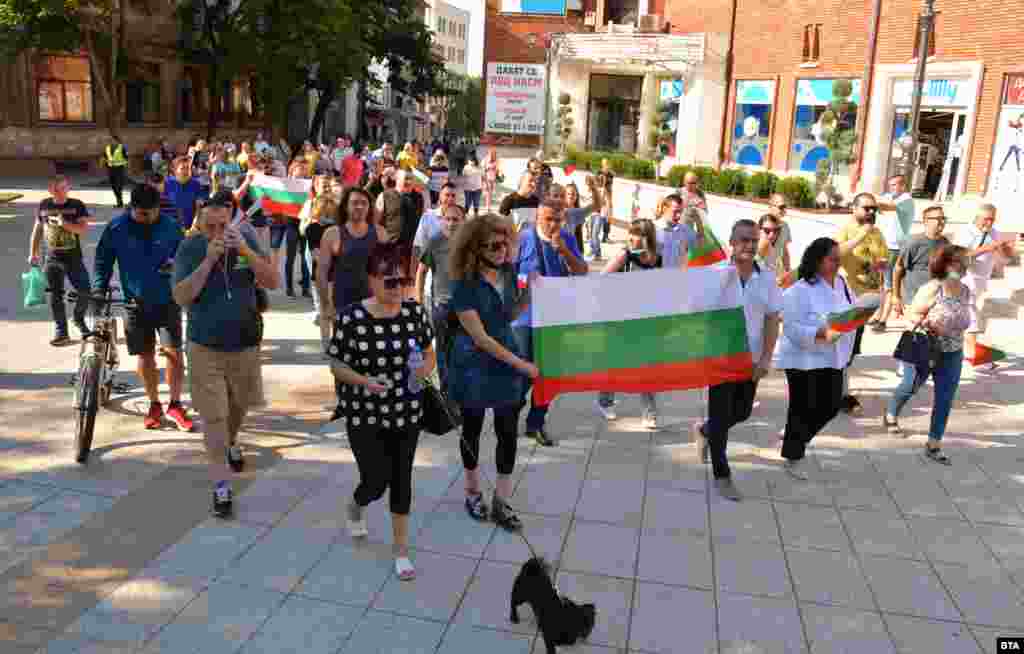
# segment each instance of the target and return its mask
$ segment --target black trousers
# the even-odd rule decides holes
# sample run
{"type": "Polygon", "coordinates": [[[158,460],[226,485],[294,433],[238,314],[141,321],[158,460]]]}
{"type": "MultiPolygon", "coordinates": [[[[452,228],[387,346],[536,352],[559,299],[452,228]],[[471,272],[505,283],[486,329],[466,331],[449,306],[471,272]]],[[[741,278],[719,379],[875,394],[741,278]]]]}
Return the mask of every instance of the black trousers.
{"type": "MultiPolygon", "coordinates": [[[[518,419],[520,408],[518,404],[506,407],[493,409],[495,434],[497,438],[496,463],[498,474],[509,475],[513,472],[516,460],[518,419]]],[[[475,470],[478,466],[480,441],[486,409],[476,409],[462,408],[463,422],[460,449],[465,470],[475,470]]]]}
{"type": "Polygon", "coordinates": [[[84,264],[81,251],[52,251],[48,253],[44,269],[50,291],[50,302],[53,319],[60,334],[67,335],[68,328],[64,293],[65,289],[64,280],[66,276],[73,287],[79,294],[74,310],[73,319],[77,325],[83,325],[90,301],[86,295],[91,292],[90,276],[84,264]]]}
{"type": "Polygon", "coordinates": [[[795,461],[804,458],[807,444],[838,414],[843,396],[843,370],[830,368],[807,370],[785,369],[787,381],[789,400],[782,452],[782,456],[786,459],[795,461]]]}
{"type": "Polygon", "coordinates": [[[116,207],[123,207],[123,193],[126,177],[126,166],[108,166],[108,179],[116,200],[116,207]]]}
{"type": "Polygon", "coordinates": [[[348,427],[348,437],[360,474],[360,481],[354,493],[355,502],[363,508],[382,497],[385,491],[390,489],[389,501],[391,513],[406,516],[410,511],[412,496],[412,470],[419,434],[419,426],[388,429],[372,426],[348,427]]]}
{"type": "Polygon", "coordinates": [[[702,434],[707,438],[714,478],[726,478],[731,476],[726,453],[729,430],[750,418],[757,387],[757,382],[750,380],[740,382],[729,382],[713,386],[709,388],[708,418],[701,428],[702,434]]]}
{"type": "Polygon", "coordinates": [[[293,288],[293,277],[295,260],[298,255],[301,268],[301,279],[300,284],[303,289],[308,289],[310,285],[311,275],[305,259],[305,252],[307,245],[306,239],[300,234],[297,221],[289,219],[285,233],[286,245],[285,276],[285,284],[288,289],[293,288]]]}

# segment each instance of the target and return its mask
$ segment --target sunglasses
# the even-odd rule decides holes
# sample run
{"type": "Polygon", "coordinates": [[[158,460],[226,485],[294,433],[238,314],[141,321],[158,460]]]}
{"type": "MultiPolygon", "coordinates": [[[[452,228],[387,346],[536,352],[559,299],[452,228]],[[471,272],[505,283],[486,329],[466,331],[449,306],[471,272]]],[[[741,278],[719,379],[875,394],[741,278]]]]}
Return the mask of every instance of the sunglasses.
{"type": "Polygon", "coordinates": [[[409,286],[413,283],[413,279],[410,277],[387,277],[382,279],[382,283],[385,289],[394,290],[402,287],[409,286]]]}

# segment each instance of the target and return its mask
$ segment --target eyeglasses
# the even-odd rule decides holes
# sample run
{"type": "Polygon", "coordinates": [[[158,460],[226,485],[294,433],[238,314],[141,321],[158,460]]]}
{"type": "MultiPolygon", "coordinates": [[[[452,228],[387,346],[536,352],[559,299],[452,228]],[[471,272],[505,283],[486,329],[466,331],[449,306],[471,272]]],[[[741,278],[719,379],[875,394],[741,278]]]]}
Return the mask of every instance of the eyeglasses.
{"type": "Polygon", "coordinates": [[[382,279],[382,283],[385,289],[392,290],[411,285],[413,281],[411,277],[388,277],[382,279]]]}
{"type": "Polygon", "coordinates": [[[934,220],[940,223],[944,223],[946,222],[946,218],[944,215],[940,216],[933,216],[935,215],[928,217],[927,216],[925,220],[934,220]]]}
{"type": "Polygon", "coordinates": [[[779,228],[771,228],[763,227],[762,226],[761,231],[767,234],[772,234],[776,233],[780,231],[779,228]]]}
{"type": "Polygon", "coordinates": [[[501,241],[494,241],[486,245],[486,248],[488,251],[496,253],[508,248],[508,242],[503,240],[501,241]]]}

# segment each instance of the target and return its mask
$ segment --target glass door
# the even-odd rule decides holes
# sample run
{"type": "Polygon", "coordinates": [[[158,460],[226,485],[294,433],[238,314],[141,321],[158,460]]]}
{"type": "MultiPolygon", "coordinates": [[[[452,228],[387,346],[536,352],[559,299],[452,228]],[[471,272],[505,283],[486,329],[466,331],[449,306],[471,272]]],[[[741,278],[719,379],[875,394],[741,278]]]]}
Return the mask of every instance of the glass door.
{"type": "Polygon", "coordinates": [[[954,115],[952,128],[941,180],[934,200],[941,202],[951,200],[958,195],[958,186],[959,176],[964,167],[963,159],[966,153],[965,133],[966,129],[967,115],[965,111],[959,109],[954,115]]]}

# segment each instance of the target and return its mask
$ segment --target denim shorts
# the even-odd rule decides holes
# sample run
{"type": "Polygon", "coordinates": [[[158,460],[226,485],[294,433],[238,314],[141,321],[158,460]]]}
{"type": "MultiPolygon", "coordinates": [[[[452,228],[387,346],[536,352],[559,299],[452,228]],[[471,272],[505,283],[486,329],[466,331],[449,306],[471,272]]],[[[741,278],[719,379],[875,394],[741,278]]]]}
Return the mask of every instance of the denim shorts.
{"type": "Polygon", "coordinates": [[[284,242],[288,227],[287,223],[280,224],[278,223],[271,223],[270,228],[270,247],[274,250],[281,248],[284,242]]]}
{"type": "Polygon", "coordinates": [[[887,265],[884,271],[884,288],[887,290],[891,290],[893,285],[894,270],[900,255],[900,250],[890,250],[887,265]]]}

